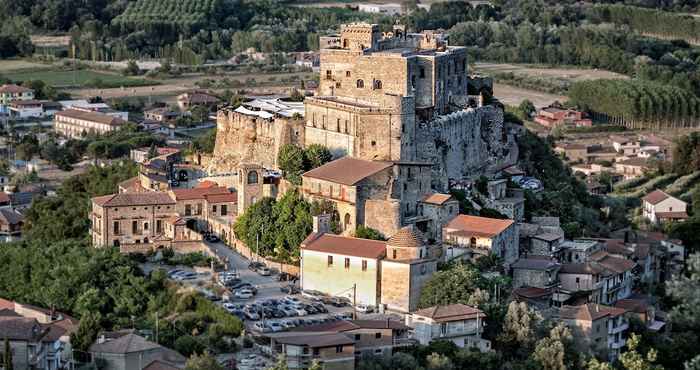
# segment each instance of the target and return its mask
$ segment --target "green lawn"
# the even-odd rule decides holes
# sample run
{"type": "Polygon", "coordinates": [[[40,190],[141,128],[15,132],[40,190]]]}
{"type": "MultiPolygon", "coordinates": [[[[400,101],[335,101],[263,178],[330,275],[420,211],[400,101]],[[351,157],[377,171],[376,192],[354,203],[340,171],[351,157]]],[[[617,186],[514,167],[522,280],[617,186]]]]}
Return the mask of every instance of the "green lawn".
{"type": "Polygon", "coordinates": [[[23,71],[3,73],[3,76],[14,81],[41,80],[50,85],[57,87],[86,87],[103,88],[126,87],[155,85],[159,82],[140,78],[119,76],[121,75],[88,70],[67,71],[63,70],[35,70],[33,71],[23,71]]]}

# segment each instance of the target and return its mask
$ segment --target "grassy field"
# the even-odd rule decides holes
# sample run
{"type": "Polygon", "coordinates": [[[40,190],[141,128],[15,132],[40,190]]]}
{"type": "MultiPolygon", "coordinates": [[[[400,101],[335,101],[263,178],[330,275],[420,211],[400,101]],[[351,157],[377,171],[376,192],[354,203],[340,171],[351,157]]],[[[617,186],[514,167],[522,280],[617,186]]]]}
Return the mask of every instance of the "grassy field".
{"type": "Polygon", "coordinates": [[[6,60],[0,60],[0,74],[4,74],[10,72],[15,72],[23,70],[30,70],[50,69],[51,66],[44,64],[13,59],[6,60]]]}
{"type": "Polygon", "coordinates": [[[3,76],[14,81],[41,80],[50,85],[57,87],[86,87],[103,88],[126,87],[154,85],[159,83],[155,81],[139,78],[125,77],[120,75],[95,71],[87,70],[70,71],[62,70],[39,69],[37,70],[27,71],[23,70],[13,72],[3,73],[3,76]]]}

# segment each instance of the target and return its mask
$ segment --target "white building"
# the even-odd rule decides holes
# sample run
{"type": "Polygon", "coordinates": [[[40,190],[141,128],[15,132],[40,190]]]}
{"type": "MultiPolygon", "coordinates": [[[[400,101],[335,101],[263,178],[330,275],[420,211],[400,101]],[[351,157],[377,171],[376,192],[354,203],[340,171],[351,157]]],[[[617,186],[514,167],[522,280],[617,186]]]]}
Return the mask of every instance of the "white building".
{"type": "Polygon", "coordinates": [[[397,3],[376,4],[366,3],[364,4],[358,4],[358,10],[362,12],[375,13],[392,16],[395,15],[402,15],[402,5],[397,3]]]}
{"type": "Polygon", "coordinates": [[[54,130],[58,133],[69,138],[80,138],[85,134],[93,133],[100,134],[104,134],[118,129],[126,123],[123,119],[105,114],[87,110],[71,109],[59,112],[54,115],[54,130]]]}
{"type": "Polygon", "coordinates": [[[20,119],[39,118],[44,116],[44,112],[42,102],[35,100],[17,100],[9,103],[9,112],[11,117],[16,119],[20,119]]]}
{"type": "Polygon", "coordinates": [[[513,220],[507,219],[498,219],[465,215],[458,215],[449,222],[442,230],[443,244],[446,249],[445,255],[448,260],[464,255],[472,258],[484,255],[494,254],[503,259],[506,265],[514,263],[518,258],[519,252],[518,248],[519,240],[517,224],[513,220]]]}
{"type": "Polygon", "coordinates": [[[688,217],[686,210],[688,204],[660,190],[655,190],[642,198],[642,203],[643,217],[653,223],[657,223],[667,221],[678,221],[687,219],[688,217]]]}
{"type": "Polygon", "coordinates": [[[459,347],[475,347],[483,352],[492,350],[490,341],[481,338],[486,316],[484,312],[476,308],[461,304],[453,304],[445,306],[435,306],[417,311],[405,316],[405,324],[414,329],[414,337],[421,345],[427,345],[434,340],[450,340],[459,347]]]}

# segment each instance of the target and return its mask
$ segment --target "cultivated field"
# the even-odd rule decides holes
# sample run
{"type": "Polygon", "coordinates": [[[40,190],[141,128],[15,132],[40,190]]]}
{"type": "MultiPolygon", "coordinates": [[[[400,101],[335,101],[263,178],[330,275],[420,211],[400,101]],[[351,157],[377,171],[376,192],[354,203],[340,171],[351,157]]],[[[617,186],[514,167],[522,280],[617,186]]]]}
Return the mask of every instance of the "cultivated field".
{"type": "Polygon", "coordinates": [[[32,69],[32,70],[45,69],[49,69],[52,67],[49,65],[43,64],[25,61],[21,60],[8,59],[6,60],[0,60],[0,74],[4,75],[9,72],[25,70],[32,69]]]}
{"type": "Polygon", "coordinates": [[[561,102],[567,99],[565,96],[546,93],[538,91],[514,87],[512,86],[498,83],[494,83],[494,96],[505,105],[517,106],[525,99],[529,100],[538,108],[544,107],[549,105],[555,101],[561,102]]]}
{"type": "Polygon", "coordinates": [[[487,74],[490,73],[503,73],[511,72],[515,74],[521,74],[536,77],[547,77],[571,80],[572,82],[596,79],[627,79],[628,77],[624,75],[604,70],[596,69],[560,68],[551,68],[540,66],[521,64],[516,64],[482,63],[475,63],[474,68],[479,72],[487,74]]]}
{"type": "Polygon", "coordinates": [[[43,69],[28,71],[19,71],[3,73],[3,76],[14,81],[41,80],[50,85],[57,87],[82,86],[88,84],[93,84],[98,80],[105,86],[141,86],[145,85],[156,84],[156,82],[143,79],[126,77],[116,74],[87,70],[67,71],[69,70],[55,70],[44,68],[43,69]]]}

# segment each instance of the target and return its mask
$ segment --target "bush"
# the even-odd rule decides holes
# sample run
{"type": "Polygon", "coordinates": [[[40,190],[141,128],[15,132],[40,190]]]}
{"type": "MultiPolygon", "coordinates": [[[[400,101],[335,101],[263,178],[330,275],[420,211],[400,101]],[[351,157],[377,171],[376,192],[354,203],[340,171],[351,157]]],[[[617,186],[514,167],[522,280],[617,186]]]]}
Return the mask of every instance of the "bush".
{"type": "Polygon", "coordinates": [[[184,335],[176,339],[174,345],[174,349],[178,352],[187,357],[189,357],[194,354],[199,354],[203,353],[206,348],[204,344],[202,343],[196,338],[190,335],[184,335]]]}

